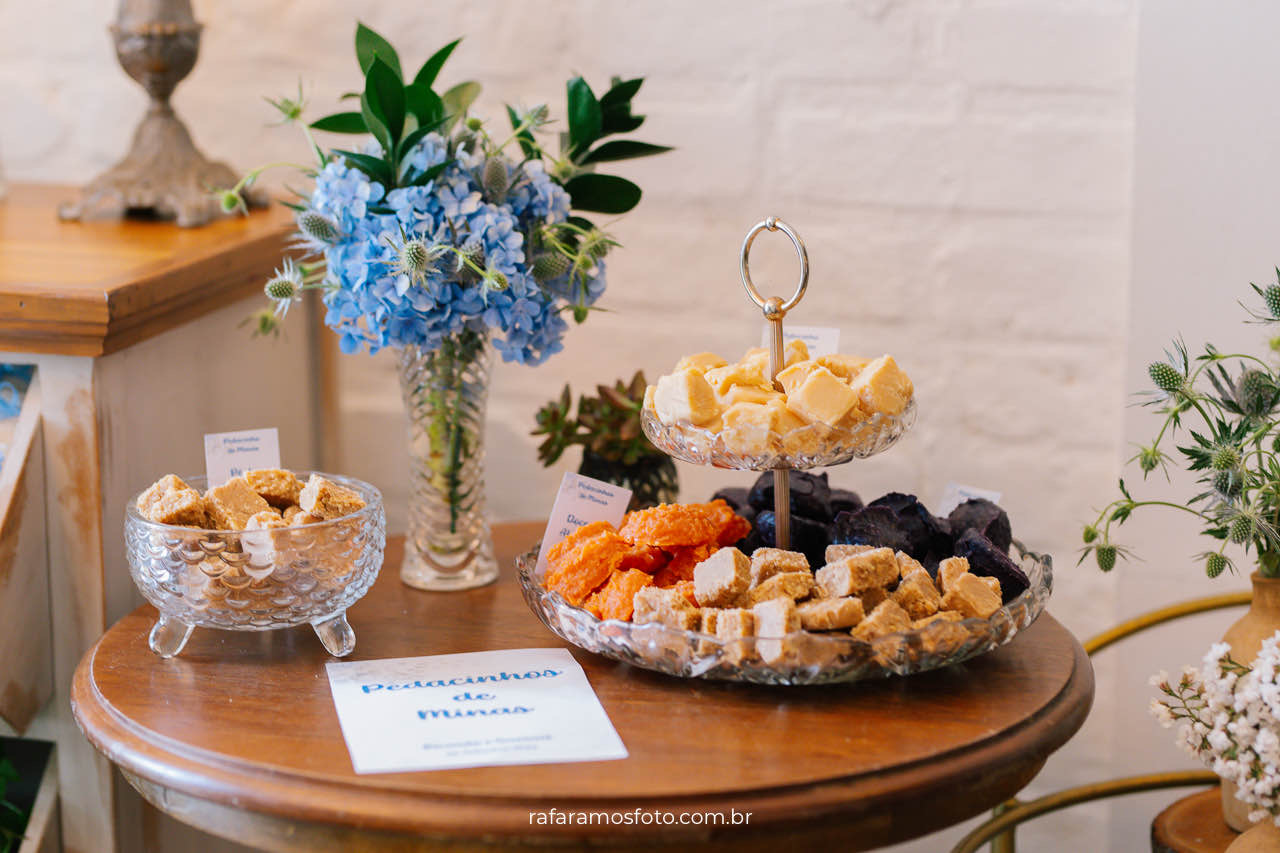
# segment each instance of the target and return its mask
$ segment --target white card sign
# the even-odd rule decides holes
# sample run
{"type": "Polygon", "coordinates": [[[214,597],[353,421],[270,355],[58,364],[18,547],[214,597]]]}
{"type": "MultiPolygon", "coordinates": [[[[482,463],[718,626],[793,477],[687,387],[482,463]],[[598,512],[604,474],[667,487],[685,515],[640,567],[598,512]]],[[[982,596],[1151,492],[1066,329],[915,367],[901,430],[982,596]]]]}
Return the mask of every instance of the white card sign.
{"type": "Polygon", "coordinates": [[[632,495],[629,489],[573,473],[566,473],[563,478],[541,544],[536,572],[540,576],[546,568],[546,555],[549,548],[578,528],[597,521],[607,521],[616,526],[620,525],[632,495]]]}
{"type": "Polygon", "coordinates": [[[962,503],[971,499],[979,498],[988,500],[998,504],[1002,496],[1002,492],[989,490],[953,482],[948,482],[937,505],[938,515],[947,516],[962,503]]]}
{"type": "Polygon", "coordinates": [[[355,773],[416,771],[488,766],[626,759],[628,754],[581,668],[565,648],[550,649],[522,649],[352,662],[330,662],[326,666],[335,706],[355,773]]]}
{"type": "Polygon", "coordinates": [[[278,431],[275,427],[205,435],[206,472],[210,487],[216,487],[249,470],[280,467],[280,456],[278,431]]]}
{"type": "MultiPolygon", "coordinates": [[[[805,343],[811,357],[836,354],[839,350],[840,329],[827,327],[796,326],[784,324],[783,330],[784,344],[793,340],[801,340],[805,343]]],[[[762,333],[762,339],[761,346],[767,349],[770,342],[771,331],[770,326],[766,323],[762,333]]]]}

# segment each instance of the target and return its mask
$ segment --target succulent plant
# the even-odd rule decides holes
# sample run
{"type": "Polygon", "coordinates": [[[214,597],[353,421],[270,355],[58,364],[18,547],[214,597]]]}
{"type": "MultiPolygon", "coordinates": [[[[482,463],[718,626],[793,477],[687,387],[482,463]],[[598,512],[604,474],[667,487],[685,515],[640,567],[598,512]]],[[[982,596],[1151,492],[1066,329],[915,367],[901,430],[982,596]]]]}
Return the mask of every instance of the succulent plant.
{"type": "Polygon", "coordinates": [[[643,433],[640,422],[640,414],[647,382],[642,372],[637,372],[628,383],[618,380],[613,386],[597,385],[597,396],[580,396],[574,415],[570,385],[566,384],[559,397],[543,406],[535,416],[537,427],[531,434],[546,437],[538,449],[538,456],[545,466],[553,465],[568,448],[577,445],[605,459],[625,465],[631,465],[647,457],[667,458],[650,443],[643,433]]]}

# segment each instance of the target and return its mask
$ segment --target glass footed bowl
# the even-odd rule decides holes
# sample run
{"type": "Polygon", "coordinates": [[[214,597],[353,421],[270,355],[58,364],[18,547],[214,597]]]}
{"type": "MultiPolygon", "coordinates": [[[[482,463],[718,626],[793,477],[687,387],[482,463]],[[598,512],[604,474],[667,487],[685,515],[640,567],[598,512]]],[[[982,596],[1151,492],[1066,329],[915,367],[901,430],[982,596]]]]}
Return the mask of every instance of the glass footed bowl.
{"type": "Polygon", "coordinates": [[[518,576],[527,605],[552,632],[576,647],[639,667],[675,676],[780,685],[816,685],[916,673],[944,667],[984,654],[1010,641],[1020,631],[1030,626],[1044,609],[1052,590],[1052,558],[1027,551],[1017,542],[1014,554],[1030,581],[1030,587],[987,619],[970,618],[959,622],[936,622],[922,628],[888,635],[869,642],[853,638],[847,632],[827,633],[796,632],[781,638],[748,638],[726,641],[699,632],[676,629],[654,623],[638,624],[616,620],[600,620],[582,608],[571,605],[558,593],[545,590],[537,573],[537,547],[517,558],[518,576]]]}
{"type": "MultiPolygon", "coordinates": [[[[125,540],[131,577],[145,598],[159,610],[160,616],[149,636],[150,649],[164,658],[180,653],[195,626],[242,631],[261,631],[310,624],[330,655],[345,656],[355,648],[355,637],[345,615],[348,608],[367,593],[381,569],[385,544],[385,515],[381,494],[373,485],[351,478],[321,473],[323,477],[357,492],[367,503],[360,511],[340,518],[294,527],[247,531],[213,531],[151,522],[139,514],[136,494],[126,507],[125,540]]],[[[203,492],[207,483],[206,477],[186,477],[185,482],[203,492]]],[[[312,472],[296,472],[303,480],[312,472]]]]}
{"type": "Polygon", "coordinates": [[[664,424],[652,409],[644,408],[641,414],[642,427],[646,435],[656,447],[674,457],[690,463],[730,469],[765,470],[786,468],[802,470],[843,464],[855,458],[865,458],[881,452],[893,445],[915,422],[917,410],[913,397],[902,412],[895,416],[878,413],[850,428],[832,427],[820,423],[812,424],[783,433],[746,429],[713,431],[686,423],[664,424]]]}

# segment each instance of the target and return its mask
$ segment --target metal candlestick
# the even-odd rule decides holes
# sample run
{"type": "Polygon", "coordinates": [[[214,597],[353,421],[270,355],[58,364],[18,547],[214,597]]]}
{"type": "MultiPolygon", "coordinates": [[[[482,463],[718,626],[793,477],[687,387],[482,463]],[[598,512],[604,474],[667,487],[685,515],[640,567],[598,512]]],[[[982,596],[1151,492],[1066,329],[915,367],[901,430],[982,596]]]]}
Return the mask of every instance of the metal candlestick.
{"type": "MultiPolygon", "coordinates": [[[[809,274],[809,265],[806,247],[794,230],[775,216],[754,225],[744,239],[740,256],[740,268],[743,285],[751,299],[762,311],[770,329],[768,366],[770,379],[778,390],[782,390],[777,380],[777,373],[785,367],[783,320],[786,314],[798,304],[806,292],[809,274]],[[788,300],[784,301],[779,297],[762,298],[752,281],[749,269],[749,253],[756,236],[764,231],[781,231],[789,237],[799,257],[800,263],[800,274],[796,290],[788,300]]],[[[790,529],[789,468],[774,469],[775,547],[788,550],[790,543],[790,529]]]]}
{"type": "MultiPolygon", "coordinates": [[[[109,27],[120,64],[128,74],[145,88],[152,100],[147,112],[135,131],[129,152],[121,162],[86,185],[79,200],[61,205],[58,215],[64,219],[82,219],[101,209],[121,208],[126,212],[146,212],[158,217],[175,219],[180,227],[204,225],[220,213],[213,191],[233,186],[238,178],[225,164],[209,161],[196,147],[182,121],[177,117],[168,101],[177,84],[193,69],[198,53],[201,25],[194,20],[190,0],[121,0],[116,22],[109,27]]],[[[251,204],[266,204],[266,197],[259,189],[244,194],[251,204]]]]}

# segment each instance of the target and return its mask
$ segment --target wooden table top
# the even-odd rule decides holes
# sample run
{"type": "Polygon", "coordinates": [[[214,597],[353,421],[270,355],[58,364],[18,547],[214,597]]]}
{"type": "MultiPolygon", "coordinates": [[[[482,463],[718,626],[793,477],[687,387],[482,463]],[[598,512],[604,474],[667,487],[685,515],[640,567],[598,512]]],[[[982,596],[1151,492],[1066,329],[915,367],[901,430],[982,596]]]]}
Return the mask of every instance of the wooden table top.
{"type": "Polygon", "coordinates": [[[15,183],[0,203],[0,350],[94,356],[113,352],[261,290],[269,271],[279,265],[292,224],[291,213],[279,203],[246,216],[226,217],[201,228],[179,228],[171,222],[113,218],[66,223],[57,219],[57,204],[75,198],[75,188],[15,183]]]}
{"type": "MultiPolygon", "coordinates": [[[[779,839],[826,841],[854,851],[919,836],[986,810],[1016,793],[1084,722],[1093,697],[1093,672],[1078,642],[1047,613],[1006,647],[963,665],[916,676],[825,687],[787,688],[680,679],[643,671],[571,648],[631,755],[619,761],[362,775],[353,772],[332,702],[324,665],[330,660],[309,628],[259,634],[197,629],[181,656],[163,661],[146,646],[155,611],[145,605],[120,621],[86,654],[74,678],[72,703],[84,734],[156,804],[203,828],[272,850],[335,849],[358,840],[360,850],[410,850],[425,836],[470,844],[491,840],[579,840],[704,842],[738,850],[776,848],[779,839]],[[732,828],[558,825],[531,827],[530,810],[566,810],[751,811],[750,828],[732,828]]],[[[540,538],[541,524],[498,525],[494,536],[504,574],[493,586],[457,593],[428,593],[404,587],[397,578],[403,541],[389,541],[384,571],[368,595],[348,612],[358,640],[351,660],[564,645],[528,611],[514,577],[513,556],[540,538]]]]}
{"type": "Polygon", "coordinates": [[[1240,836],[1227,825],[1223,817],[1220,787],[1214,787],[1179,799],[1161,812],[1152,823],[1152,853],[1221,853],[1240,836]]]}

